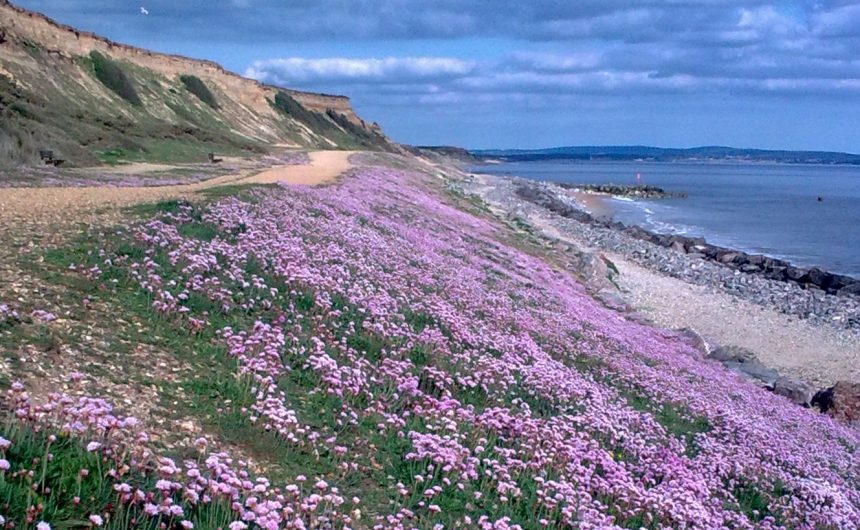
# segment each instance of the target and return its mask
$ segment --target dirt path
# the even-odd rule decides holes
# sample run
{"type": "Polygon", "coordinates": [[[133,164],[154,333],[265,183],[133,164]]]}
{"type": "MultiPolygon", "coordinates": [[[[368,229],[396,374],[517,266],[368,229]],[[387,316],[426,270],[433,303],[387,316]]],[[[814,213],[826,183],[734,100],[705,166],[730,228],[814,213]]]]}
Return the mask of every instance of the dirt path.
{"type": "MultiPolygon", "coordinates": [[[[195,184],[153,187],[10,188],[0,189],[0,225],[13,226],[18,222],[30,223],[35,220],[50,220],[57,221],[61,218],[69,219],[70,214],[77,215],[108,207],[120,207],[170,198],[187,196],[202,190],[223,185],[284,182],[295,184],[313,185],[331,181],[351,168],[349,158],[353,151],[318,151],[310,153],[310,163],[306,165],[292,165],[276,167],[257,173],[245,170],[237,174],[221,176],[195,184]]],[[[76,218],[75,221],[87,222],[85,218],[76,218]]]]}

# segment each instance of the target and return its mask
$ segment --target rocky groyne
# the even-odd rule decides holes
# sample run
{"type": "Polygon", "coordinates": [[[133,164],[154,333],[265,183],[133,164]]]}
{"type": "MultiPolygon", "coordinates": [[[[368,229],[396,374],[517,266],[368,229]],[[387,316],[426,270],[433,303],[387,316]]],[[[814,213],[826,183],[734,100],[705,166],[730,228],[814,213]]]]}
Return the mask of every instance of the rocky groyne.
{"type": "Polygon", "coordinates": [[[685,254],[691,258],[707,261],[744,274],[758,275],[770,280],[795,284],[807,290],[829,295],[860,297],[860,280],[852,277],[828,272],[816,267],[808,268],[796,266],[784,260],[757,254],[748,254],[744,252],[707,243],[705,239],[701,238],[655,233],[637,226],[628,226],[620,222],[595,217],[572,205],[560,196],[559,190],[554,190],[546,185],[524,182],[520,182],[516,188],[517,196],[562,216],[574,219],[581,222],[613,229],[620,231],[632,238],[644,241],[685,254]]]}
{"type": "Polygon", "coordinates": [[[659,187],[650,185],[638,185],[634,186],[626,185],[605,184],[595,185],[582,185],[563,183],[557,185],[567,190],[568,189],[585,192],[603,194],[618,197],[625,197],[639,199],[657,199],[680,198],[687,198],[688,194],[684,192],[669,191],[659,187]]]}

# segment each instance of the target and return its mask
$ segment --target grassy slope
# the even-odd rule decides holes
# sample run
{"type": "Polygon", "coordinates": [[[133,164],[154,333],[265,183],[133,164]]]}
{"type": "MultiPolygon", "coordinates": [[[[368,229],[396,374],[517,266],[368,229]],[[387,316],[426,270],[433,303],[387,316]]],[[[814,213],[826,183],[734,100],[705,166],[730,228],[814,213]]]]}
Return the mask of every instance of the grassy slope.
{"type": "Polygon", "coordinates": [[[252,139],[236,133],[231,124],[236,112],[246,112],[228,94],[224,94],[195,77],[169,79],[138,65],[118,61],[99,53],[69,61],[51,55],[37,45],[31,44],[24,55],[4,66],[18,82],[0,75],[0,150],[7,161],[36,162],[39,149],[52,149],[61,157],[76,165],[91,165],[101,161],[114,163],[117,159],[166,162],[201,162],[210,151],[226,155],[266,152],[268,143],[290,143],[304,147],[384,149],[391,148],[386,138],[358,127],[344,127],[327,115],[308,110],[297,104],[301,112],[282,113],[281,118],[259,117],[258,121],[272,127],[269,140],[252,139]]]}

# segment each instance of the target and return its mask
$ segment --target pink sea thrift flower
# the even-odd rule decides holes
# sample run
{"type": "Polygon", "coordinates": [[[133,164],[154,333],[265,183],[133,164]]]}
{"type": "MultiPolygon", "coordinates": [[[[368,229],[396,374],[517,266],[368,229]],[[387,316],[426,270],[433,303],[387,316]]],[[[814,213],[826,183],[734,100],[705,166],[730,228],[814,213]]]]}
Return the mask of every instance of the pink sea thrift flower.
{"type": "Polygon", "coordinates": [[[0,470],[1,470],[5,471],[10,469],[10,463],[5,459],[0,459],[0,470]]]}
{"type": "Polygon", "coordinates": [[[43,521],[40,521],[36,526],[37,530],[51,530],[51,526],[47,523],[43,521]]]}
{"type": "Polygon", "coordinates": [[[96,451],[101,448],[102,444],[94,441],[87,444],[86,449],[88,452],[92,452],[96,451]]]}
{"type": "Polygon", "coordinates": [[[53,321],[57,319],[56,315],[48,311],[36,309],[31,314],[32,318],[40,320],[44,322],[49,322],[53,321]]]}
{"type": "Polygon", "coordinates": [[[99,527],[103,525],[103,518],[98,515],[94,514],[89,516],[89,521],[95,526],[99,527]]]}

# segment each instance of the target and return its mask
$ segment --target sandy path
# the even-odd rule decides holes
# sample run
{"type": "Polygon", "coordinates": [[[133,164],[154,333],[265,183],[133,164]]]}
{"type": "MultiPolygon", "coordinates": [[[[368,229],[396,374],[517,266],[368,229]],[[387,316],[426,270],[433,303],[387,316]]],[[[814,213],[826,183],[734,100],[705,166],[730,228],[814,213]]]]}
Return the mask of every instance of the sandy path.
{"type": "MultiPolygon", "coordinates": [[[[156,172],[166,172],[183,166],[164,164],[142,163],[130,163],[128,164],[112,166],[110,172],[116,174],[139,175],[156,172]]],[[[79,171],[84,172],[85,168],[79,171]]]]}
{"type": "Polygon", "coordinates": [[[247,170],[231,175],[227,175],[188,185],[151,187],[11,188],[0,189],[0,223],[10,229],[18,222],[46,221],[68,219],[70,214],[78,214],[84,211],[92,211],[108,207],[119,207],[171,198],[188,196],[205,189],[225,185],[284,182],[295,184],[315,185],[333,180],[350,168],[349,156],[354,152],[344,151],[320,151],[310,153],[309,165],[292,165],[276,167],[257,173],[247,170]]]}
{"type": "Polygon", "coordinates": [[[721,344],[743,346],[757,353],[762,362],[784,374],[822,385],[828,385],[842,379],[860,380],[860,345],[848,335],[801,320],[729,295],[661,275],[627,261],[619,255],[607,254],[621,273],[615,278],[623,292],[624,298],[639,312],[664,328],[691,328],[721,344]]]}

